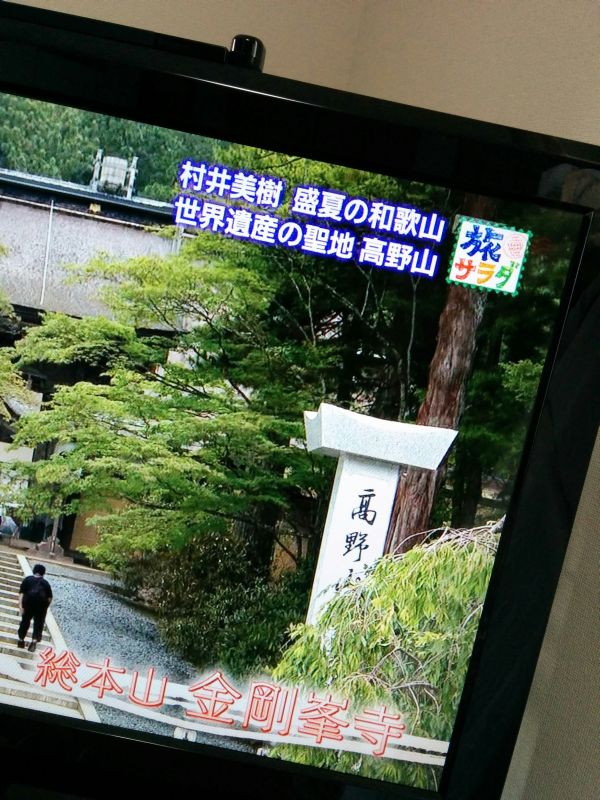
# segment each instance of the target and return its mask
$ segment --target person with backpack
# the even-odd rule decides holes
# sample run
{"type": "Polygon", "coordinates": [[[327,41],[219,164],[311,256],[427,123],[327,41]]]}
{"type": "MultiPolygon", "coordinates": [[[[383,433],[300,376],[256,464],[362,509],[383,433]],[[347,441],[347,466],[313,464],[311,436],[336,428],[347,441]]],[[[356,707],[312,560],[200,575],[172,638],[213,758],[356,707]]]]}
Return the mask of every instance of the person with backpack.
{"type": "Polygon", "coordinates": [[[25,645],[25,640],[32,618],[33,620],[33,630],[31,643],[28,648],[29,652],[34,652],[37,644],[41,641],[47,611],[53,597],[50,585],[44,577],[46,571],[44,565],[36,564],[33,568],[33,574],[24,578],[21,584],[19,592],[19,605],[22,616],[20,625],[18,629],[18,647],[22,649],[25,645]]]}

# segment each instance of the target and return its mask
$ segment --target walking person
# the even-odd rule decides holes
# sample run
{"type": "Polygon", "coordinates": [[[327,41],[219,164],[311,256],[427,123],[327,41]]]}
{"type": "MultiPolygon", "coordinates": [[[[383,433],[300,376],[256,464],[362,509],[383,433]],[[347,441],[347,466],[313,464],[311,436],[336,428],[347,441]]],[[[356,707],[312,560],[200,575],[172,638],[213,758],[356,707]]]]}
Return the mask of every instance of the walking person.
{"type": "Polygon", "coordinates": [[[44,565],[36,564],[33,568],[33,574],[24,578],[21,584],[19,592],[19,604],[22,617],[18,632],[18,647],[22,649],[25,645],[25,640],[30,624],[33,618],[33,630],[31,643],[28,648],[29,652],[34,652],[37,644],[41,641],[43,628],[47,611],[53,597],[50,585],[44,577],[46,571],[44,565]]]}

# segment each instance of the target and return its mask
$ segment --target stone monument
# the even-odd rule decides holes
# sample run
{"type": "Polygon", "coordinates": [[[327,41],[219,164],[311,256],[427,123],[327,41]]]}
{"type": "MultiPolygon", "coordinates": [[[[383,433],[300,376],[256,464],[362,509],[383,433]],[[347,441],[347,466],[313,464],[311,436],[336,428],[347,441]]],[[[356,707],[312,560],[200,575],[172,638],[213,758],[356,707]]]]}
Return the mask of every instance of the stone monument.
{"type": "Polygon", "coordinates": [[[317,411],[304,413],[308,451],[338,457],[338,463],[315,574],[307,618],[307,622],[314,623],[323,607],[347,579],[360,579],[366,568],[375,562],[383,553],[397,487],[400,464],[433,470],[437,469],[447,453],[457,434],[454,430],[384,420],[350,411],[323,402],[317,411]]]}

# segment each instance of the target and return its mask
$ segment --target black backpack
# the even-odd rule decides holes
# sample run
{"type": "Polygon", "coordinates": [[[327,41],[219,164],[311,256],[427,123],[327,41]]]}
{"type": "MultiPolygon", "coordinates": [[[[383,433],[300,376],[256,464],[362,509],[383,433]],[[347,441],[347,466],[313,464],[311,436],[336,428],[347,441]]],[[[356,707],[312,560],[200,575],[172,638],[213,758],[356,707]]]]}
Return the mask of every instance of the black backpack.
{"type": "Polygon", "coordinates": [[[35,577],[35,581],[31,582],[26,595],[28,601],[36,604],[40,604],[43,602],[47,602],[48,598],[48,593],[46,588],[44,579],[35,577]]]}

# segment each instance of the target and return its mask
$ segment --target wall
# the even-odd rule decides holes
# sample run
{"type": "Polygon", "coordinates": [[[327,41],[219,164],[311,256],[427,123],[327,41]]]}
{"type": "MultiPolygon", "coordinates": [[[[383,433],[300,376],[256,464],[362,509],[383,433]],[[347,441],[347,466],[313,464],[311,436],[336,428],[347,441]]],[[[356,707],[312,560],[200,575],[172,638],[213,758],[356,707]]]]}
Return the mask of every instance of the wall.
{"type": "Polygon", "coordinates": [[[106,314],[106,308],[98,299],[101,281],[87,281],[83,284],[72,284],[68,264],[85,263],[101,253],[118,260],[142,256],[167,255],[172,251],[172,242],[145,230],[143,226],[71,211],[55,206],[50,220],[50,205],[8,198],[0,195],[0,240],[7,251],[0,262],[0,288],[14,304],[77,315],[106,314]],[[21,234],[25,229],[28,233],[26,241],[21,234]]]}
{"type": "MultiPolygon", "coordinates": [[[[38,0],[34,5],[128,24],[225,45],[240,31],[261,37],[267,48],[266,72],[554,135],[600,144],[600,60],[600,4],[594,0],[357,0],[172,0],[168,3],[159,0],[38,0]]],[[[596,449],[520,737],[503,800],[594,800],[600,793],[600,761],[593,753],[597,739],[598,685],[598,566],[600,531],[600,444],[596,449]]]]}
{"type": "Polygon", "coordinates": [[[600,707],[599,655],[600,651],[600,628],[598,621],[600,606],[600,586],[598,566],[600,559],[600,434],[595,447],[570,541],[544,642],[504,791],[503,800],[596,800],[600,794],[600,767],[598,755],[598,711],[600,707]]]}
{"type": "Polygon", "coordinates": [[[31,0],[30,5],[131,25],[226,46],[237,32],[261,37],[267,48],[265,72],[549,134],[600,144],[600,93],[598,89],[600,38],[600,4],[595,0],[325,0],[157,0],[31,0]]]}

